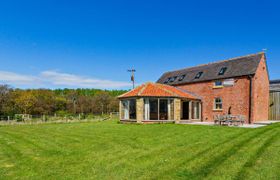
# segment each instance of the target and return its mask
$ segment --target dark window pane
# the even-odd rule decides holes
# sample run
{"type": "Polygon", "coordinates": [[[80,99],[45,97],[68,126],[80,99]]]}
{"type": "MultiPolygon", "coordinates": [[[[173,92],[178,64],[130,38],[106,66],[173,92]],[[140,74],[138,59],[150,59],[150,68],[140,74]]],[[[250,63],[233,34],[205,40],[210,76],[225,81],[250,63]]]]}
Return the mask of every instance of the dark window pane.
{"type": "Polygon", "coordinates": [[[222,69],[220,70],[218,75],[224,75],[227,69],[227,67],[222,67],[224,68],[220,68],[222,69]]]}
{"type": "Polygon", "coordinates": [[[164,81],[165,84],[169,82],[171,78],[169,78],[164,81]]]}
{"type": "Polygon", "coordinates": [[[158,99],[150,99],[150,120],[156,120],[160,119],[158,117],[158,99]]]}
{"type": "Polygon", "coordinates": [[[129,119],[136,119],[136,100],[134,99],[130,100],[129,101],[129,119]]]}
{"type": "Polygon", "coordinates": [[[197,73],[197,75],[195,77],[195,79],[198,79],[202,76],[203,72],[201,72],[197,73]]]}
{"type": "Polygon", "coordinates": [[[222,101],[222,99],[220,98],[215,98],[215,107],[214,108],[219,110],[223,108],[222,101]]]}
{"type": "Polygon", "coordinates": [[[177,78],[179,76],[175,76],[173,77],[168,81],[170,82],[174,82],[177,78]]]}
{"type": "Polygon", "coordinates": [[[168,118],[168,100],[166,99],[160,99],[160,108],[159,106],[160,110],[160,120],[167,120],[168,118]]]}
{"type": "Polygon", "coordinates": [[[182,75],[181,77],[180,75],[179,81],[182,81],[184,79],[186,75],[182,75]]]}
{"type": "Polygon", "coordinates": [[[223,82],[221,81],[215,81],[215,86],[223,86],[223,82]]]}

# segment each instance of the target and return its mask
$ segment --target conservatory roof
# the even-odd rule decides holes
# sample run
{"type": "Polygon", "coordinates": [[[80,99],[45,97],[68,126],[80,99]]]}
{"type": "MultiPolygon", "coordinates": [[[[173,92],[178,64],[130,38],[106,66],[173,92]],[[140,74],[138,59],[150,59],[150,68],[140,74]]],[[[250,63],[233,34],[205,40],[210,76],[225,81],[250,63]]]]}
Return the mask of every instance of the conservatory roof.
{"type": "Polygon", "coordinates": [[[140,97],[174,97],[190,99],[201,99],[201,98],[193,93],[187,91],[179,88],[163,84],[155,83],[148,82],[148,83],[143,84],[128,92],[118,97],[121,98],[140,97]]]}

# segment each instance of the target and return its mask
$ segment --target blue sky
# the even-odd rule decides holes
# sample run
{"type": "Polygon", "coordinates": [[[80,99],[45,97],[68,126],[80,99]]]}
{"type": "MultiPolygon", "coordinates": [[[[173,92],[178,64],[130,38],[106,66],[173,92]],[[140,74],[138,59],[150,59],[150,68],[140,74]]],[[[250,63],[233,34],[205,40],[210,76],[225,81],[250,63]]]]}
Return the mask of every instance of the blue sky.
{"type": "Polygon", "coordinates": [[[97,1],[46,0],[34,1],[11,0],[0,2],[0,83],[8,83],[14,87],[25,88],[79,88],[126,89],[130,88],[130,79],[127,70],[132,67],[136,69],[136,80],[137,84],[149,81],[156,81],[163,72],[176,69],[259,52],[266,47],[271,80],[280,78],[280,14],[279,9],[280,3],[276,1],[261,1],[255,0],[241,1],[237,0],[233,1],[181,1],[145,0],[137,1],[125,0],[111,1],[107,0],[97,1]]]}

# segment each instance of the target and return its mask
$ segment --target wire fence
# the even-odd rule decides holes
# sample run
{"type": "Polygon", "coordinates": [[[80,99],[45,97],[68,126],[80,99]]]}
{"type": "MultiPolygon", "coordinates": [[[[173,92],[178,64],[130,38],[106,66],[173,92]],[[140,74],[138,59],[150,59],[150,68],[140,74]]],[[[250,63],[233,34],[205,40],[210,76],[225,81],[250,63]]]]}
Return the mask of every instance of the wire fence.
{"type": "Polygon", "coordinates": [[[81,114],[61,115],[55,115],[57,114],[51,115],[39,115],[21,114],[17,114],[10,116],[0,116],[0,125],[22,124],[33,124],[54,123],[61,123],[82,122],[92,122],[103,121],[113,119],[117,119],[120,113],[116,112],[112,112],[108,114],[81,114]]]}

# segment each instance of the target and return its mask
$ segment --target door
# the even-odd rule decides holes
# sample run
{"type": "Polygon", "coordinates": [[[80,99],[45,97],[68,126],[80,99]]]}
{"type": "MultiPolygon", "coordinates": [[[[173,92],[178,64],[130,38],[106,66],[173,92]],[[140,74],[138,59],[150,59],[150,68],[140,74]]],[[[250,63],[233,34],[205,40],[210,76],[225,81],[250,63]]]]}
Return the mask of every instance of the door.
{"type": "Polygon", "coordinates": [[[189,119],[189,102],[188,101],[184,101],[183,103],[182,101],[182,118],[180,119],[187,120],[189,119]]]}
{"type": "Polygon", "coordinates": [[[168,120],[168,99],[160,99],[159,102],[160,100],[159,108],[159,112],[160,120],[168,120]]]}

